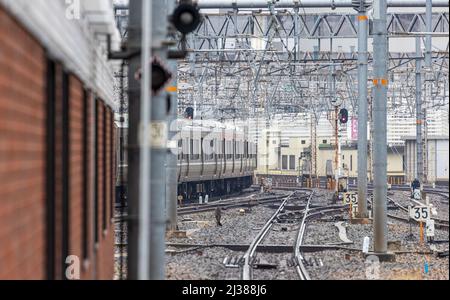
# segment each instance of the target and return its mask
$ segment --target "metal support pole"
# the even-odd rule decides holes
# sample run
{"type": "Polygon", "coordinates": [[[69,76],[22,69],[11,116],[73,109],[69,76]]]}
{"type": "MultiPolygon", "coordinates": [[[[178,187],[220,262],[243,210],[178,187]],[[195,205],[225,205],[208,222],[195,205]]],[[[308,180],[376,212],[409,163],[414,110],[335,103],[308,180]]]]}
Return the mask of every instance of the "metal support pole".
{"type": "MultiPolygon", "coordinates": [[[[427,112],[427,104],[433,103],[432,99],[432,83],[433,79],[432,72],[432,38],[431,34],[432,30],[432,0],[426,0],[426,31],[430,33],[426,35],[425,42],[425,64],[426,68],[425,87],[425,92],[423,116],[424,137],[423,150],[423,177],[419,179],[424,183],[428,182],[428,135],[427,112]]],[[[421,186],[423,187],[423,183],[421,186]]]]}
{"type": "MultiPolygon", "coordinates": [[[[151,196],[150,253],[150,280],[163,280],[165,277],[165,241],[166,219],[165,209],[166,175],[165,167],[167,156],[167,140],[168,132],[166,95],[162,92],[151,97],[151,133],[152,138],[151,145],[151,179],[150,183],[151,191],[151,196]]],[[[164,62],[167,58],[167,46],[164,44],[167,38],[168,20],[166,9],[167,0],[163,1],[151,1],[152,7],[152,50],[153,56],[164,62]]]]}
{"type": "Polygon", "coordinates": [[[386,0],[374,0],[373,40],[374,58],[373,68],[374,98],[373,108],[374,118],[374,216],[373,226],[374,234],[374,253],[387,253],[387,154],[387,92],[388,84],[387,63],[388,51],[387,28],[386,16],[387,8],[386,0]]]}
{"type": "Polygon", "coordinates": [[[431,33],[433,32],[432,25],[432,0],[426,0],[426,32],[430,33],[426,35],[425,44],[426,49],[425,54],[425,65],[429,68],[431,67],[432,59],[432,38],[431,33]]]}
{"type": "Polygon", "coordinates": [[[338,116],[339,110],[337,106],[336,105],[334,114],[335,122],[334,130],[335,138],[335,147],[336,145],[335,154],[335,191],[337,192],[339,191],[338,186],[339,174],[338,169],[339,171],[339,136],[338,138],[339,130],[339,125],[338,116]]]}
{"type": "Polygon", "coordinates": [[[358,21],[358,96],[359,94],[358,103],[358,200],[358,216],[361,218],[368,218],[367,205],[367,117],[367,65],[368,60],[367,43],[367,33],[369,18],[367,17],[364,5],[365,0],[362,0],[359,8],[358,21]]]}
{"type": "Polygon", "coordinates": [[[364,4],[365,0],[361,0],[358,17],[358,96],[359,94],[358,103],[358,171],[358,216],[361,218],[368,218],[367,203],[367,124],[368,116],[367,99],[368,95],[367,88],[368,66],[368,53],[367,49],[368,45],[368,15],[367,17],[364,4]]]}
{"type": "Polygon", "coordinates": [[[129,232],[128,263],[128,279],[134,280],[139,279],[144,280],[149,279],[150,253],[150,193],[149,189],[150,177],[150,161],[149,140],[142,137],[148,137],[150,118],[150,100],[151,72],[149,63],[151,52],[151,6],[148,1],[137,0],[130,3],[129,35],[128,44],[130,51],[135,52],[142,51],[143,55],[130,58],[128,78],[129,82],[129,139],[128,143],[129,163],[128,181],[129,187],[129,219],[128,228],[129,232]],[[142,66],[142,79],[139,83],[134,76],[142,66]]]}
{"type": "Polygon", "coordinates": [[[415,71],[415,82],[416,114],[416,160],[415,177],[422,181],[423,177],[423,152],[422,129],[422,124],[423,120],[422,111],[422,84],[421,71],[422,67],[421,54],[421,38],[416,36],[416,50],[415,71]]]}
{"type": "MultiPolygon", "coordinates": [[[[178,106],[177,91],[177,74],[178,64],[176,60],[169,61],[169,67],[173,75],[172,82],[167,90],[168,94],[168,98],[170,106],[168,111],[169,113],[168,119],[169,129],[169,133],[168,138],[169,142],[167,154],[166,183],[166,203],[168,230],[177,230],[177,180],[178,182],[177,173],[177,159],[178,145],[177,134],[178,130],[177,125],[177,110],[178,106]]],[[[176,1],[168,1],[168,10],[171,11],[176,1]]]]}

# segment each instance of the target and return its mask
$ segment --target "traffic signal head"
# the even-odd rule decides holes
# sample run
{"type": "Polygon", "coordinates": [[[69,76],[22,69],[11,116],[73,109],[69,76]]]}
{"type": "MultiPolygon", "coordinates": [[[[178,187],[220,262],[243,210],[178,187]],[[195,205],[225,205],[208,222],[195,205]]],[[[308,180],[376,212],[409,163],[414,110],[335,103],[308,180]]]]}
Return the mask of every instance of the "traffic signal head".
{"type": "Polygon", "coordinates": [[[339,119],[342,124],[346,124],[348,121],[348,110],[346,109],[341,109],[339,115],[339,119]]]}
{"type": "Polygon", "coordinates": [[[172,23],[177,30],[183,34],[187,34],[193,32],[199,25],[201,21],[201,16],[198,7],[192,4],[191,1],[183,1],[175,10],[171,18],[172,23]]]}

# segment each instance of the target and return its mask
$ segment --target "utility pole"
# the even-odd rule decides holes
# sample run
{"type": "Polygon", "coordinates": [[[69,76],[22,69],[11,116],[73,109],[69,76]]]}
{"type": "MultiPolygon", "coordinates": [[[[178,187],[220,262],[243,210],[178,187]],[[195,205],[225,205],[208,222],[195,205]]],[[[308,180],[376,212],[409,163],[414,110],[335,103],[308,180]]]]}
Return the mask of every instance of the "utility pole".
{"type": "Polygon", "coordinates": [[[338,119],[339,110],[338,106],[335,106],[335,110],[334,117],[335,124],[334,128],[335,142],[336,149],[335,150],[335,191],[337,192],[339,191],[338,187],[339,177],[339,131],[339,123],[338,119]]]}
{"type": "Polygon", "coordinates": [[[317,124],[316,117],[314,112],[312,112],[311,115],[311,162],[310,166],[311,168],[310,172],[311,188],[314,187],[318,187],[313,184],[317,184],[317,124]]]}
{"type": "MultiPolygon", "coordinates": [[[[165,242],[166,220],[165,206],[166,182],[166,172],[167,146],[168,136],[166,95],[163,93],[154,92],[151,101],[151,135],[152,139],[151,144],[151,199],[150,256],[150,280],[163,280],[165,277],[165,242]]],[[[166,43],[168,30],[167,0],[163,1],[150,1],[152,8],[152,51],[153,57],[158,59],[163,63],[167,61],[168,49],[166,43]]]]}
{"type": "MultiPolygon", "coordinates": [[[[169,67],[172,73],[173,73],[172,80],[169,86],[166,90],[170,106],[168,109],[169,136],[168,137],[169,143],[167,151],[166,186],[166,202],[167,220],[168,224],[167,228],[169,231],[173,231],[177,229],[177,188],[178,184],[177,171],[177,163],[178,145],[177,134],[178,130],[177,119],[177,110],[178,106],[177,91],[177,74],[178,64],[176,60],[171,60],[169,63],[169,67]]],[[[174,10],[175,0],[168,0],[167,11],[170,12],[174,10]]]]}
{"type": "Polygon", "coordinates": [[[388,47],[386,13],[387,13],[387,5],[386,0],[374,0],[373,38],[374,60],[373,73],[374,95],[373,107],[374,119],[374,199],[373,207],[374,215],[373,225],[374,247],[374,253],[384,258],[387,256],[387,177],[387,94],[388,82],[387,65],[388,47]]]}
{"type": "Polygon", "coordinates": [[[367,102],[368,94],[367,90],[368,64],[368,17],[366,13],[366,5],[365,0],[361,0],[355,8],[358,12],[357,20],[358,18],[358,96],[359,94],[358,103],[358,218],[368,218],[367,203],[367,133],[368,107],[367,102]]]}
{"type": "MultiPolygon", "coordinates": [[[[427,111],[427,104],[433,103],[432,99],[432,83],[433,79],[432,72],[432,38],[431,34],[432,30],[432,0],[426,0],[426,28],[427,34],[425,40],[425,64],[426,68],[425,79],[425,100],[423,114],[424,137],[423,150],[423,178],[419,178],[425,183],[428,182],[428,134],[427,111]]],[[[423,187],[423,183],[421,186],[423,187]]]]}
{"type": "Polygon", "coordinates": [[[416,156],[417,154],[416,164],[415,177],[421,181],[423,180],[423,161],[424,163],[423,154],[422,126],[423,121],[422,110],[422,82],[421,73],[422,69],[421,46],[421,41],[420,37],[416,37],[416,49],[415,72],[415,82],[416,114],[416,156]]]}
{"type": "Polygon", "coordinates": [[[150,94],[151,78],[150,74],[151,26],[151,2],[139,0],[130,1],[128,50],[132,53],[140,53],[129,58],[129,70],[128,74],[129,90],[129,137],[128,141],[129,167],[128,173],[129,205],[128,237],[129,241],[128,252],[128,280],[145,280],[150,278],[150,194],[149,190],[150,182],[150,157],[149,140],[142,137],[148,137],[150,118],[150,94]],[[135,76],[141,69],[142,77],[140,83],[135,76]]]}

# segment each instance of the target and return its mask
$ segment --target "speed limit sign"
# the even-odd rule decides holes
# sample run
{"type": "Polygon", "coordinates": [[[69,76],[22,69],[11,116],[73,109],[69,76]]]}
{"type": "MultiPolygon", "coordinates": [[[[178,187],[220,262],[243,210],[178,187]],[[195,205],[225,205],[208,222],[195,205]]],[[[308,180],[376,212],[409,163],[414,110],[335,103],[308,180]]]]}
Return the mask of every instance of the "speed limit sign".
{"type": "Polygon", "coordinates": [[[354,205],[358,204],[358,196],[357,192],[345,192],[344,195],[343,200],[344,204],[350,204],[354,205]]]}
{"type": "Polygon", "coordinates": [[[430,219],[430,210],[428,206],[410,206],[409,214],[411,219],[422,222],[427,220],[430,219]]]}

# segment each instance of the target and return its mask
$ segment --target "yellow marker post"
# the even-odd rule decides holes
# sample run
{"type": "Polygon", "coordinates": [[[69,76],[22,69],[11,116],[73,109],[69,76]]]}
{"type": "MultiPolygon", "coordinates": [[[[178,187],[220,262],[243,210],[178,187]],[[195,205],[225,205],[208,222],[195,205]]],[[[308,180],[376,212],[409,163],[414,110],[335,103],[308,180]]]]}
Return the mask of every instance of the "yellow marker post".
{"type": "Polygon", "coordinates": [[[424,238],[423,226],[423,222],[421,221],[419,222],[420,226],[420,243],[423,244],[424,238]]]}
{"type": "Polygon", "coordinates": [[[350,208],[350,212],[349,210],[350,214],[350,219],[352,219],[352,202],[351,201],[349,206],[350,208]]]}

